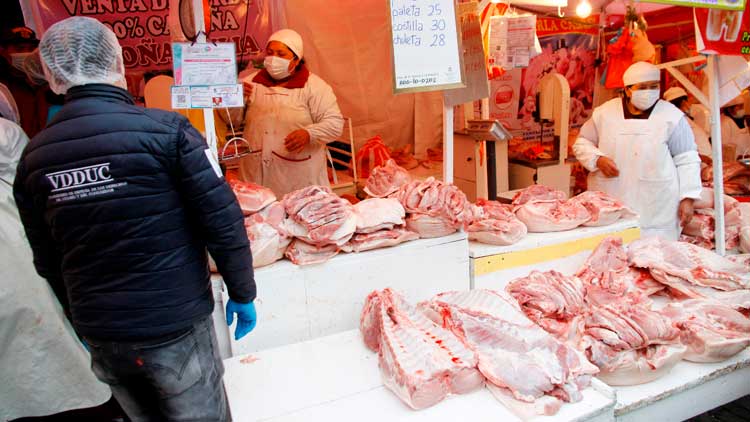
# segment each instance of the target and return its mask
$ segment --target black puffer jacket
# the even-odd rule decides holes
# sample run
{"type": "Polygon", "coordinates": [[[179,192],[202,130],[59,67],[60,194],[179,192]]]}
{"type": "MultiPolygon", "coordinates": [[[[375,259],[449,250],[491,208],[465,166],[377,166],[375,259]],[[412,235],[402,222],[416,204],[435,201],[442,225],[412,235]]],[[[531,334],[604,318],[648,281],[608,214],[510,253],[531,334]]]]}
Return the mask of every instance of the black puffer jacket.
{"type": "Polygon", "coordinates": [[[14,195],[33,251],[36,270],[53,285],[64,282],[75,328],[82,335],[105,340],[134,340],[157,337],[185,330],[195,321],[208,315],[214,309],[205,249],[213,256],[234,300],[245,303],[255,298],[252,260],[241,211],[232,192],[209,157],[205,141],[185,118],[175,113],[136,107],[127,91],[108,85],[94,84],[72,88],[67,94],[66,103],[46,129],[34,137],[24,152],[15,180],[14,195]]]}

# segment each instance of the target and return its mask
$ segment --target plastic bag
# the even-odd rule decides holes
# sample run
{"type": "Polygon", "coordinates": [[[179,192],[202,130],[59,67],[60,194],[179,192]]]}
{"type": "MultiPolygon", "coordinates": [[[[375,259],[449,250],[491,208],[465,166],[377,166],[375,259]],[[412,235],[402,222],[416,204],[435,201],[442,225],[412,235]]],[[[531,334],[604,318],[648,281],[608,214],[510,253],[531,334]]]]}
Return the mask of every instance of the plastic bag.
{"type": "Polygon", "coordinates": [[[364,179],[368,178],[372,169],[383,165],[391,158],[389,149],[384,143],[383,139],[378,135],[368,140],[356,154],[356,163],[360,178],[364,179]]]}

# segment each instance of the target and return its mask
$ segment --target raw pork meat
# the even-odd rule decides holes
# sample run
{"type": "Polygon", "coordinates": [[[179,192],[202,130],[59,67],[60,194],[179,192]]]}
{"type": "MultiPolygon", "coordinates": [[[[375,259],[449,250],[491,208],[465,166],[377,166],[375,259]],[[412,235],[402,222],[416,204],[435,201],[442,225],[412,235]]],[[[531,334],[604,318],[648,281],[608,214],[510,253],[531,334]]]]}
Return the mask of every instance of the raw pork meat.
{"type": "Polygon", "coordinates": [[[534,184],[516,193],[512,201],[512,205],[522,205],[534,200],[552,200],[565,201],[567,197],[564,192],[554,189],[544,185],[538,185],[534,184]]]}
{"type": "Polygon", "coordinates": [[[527,226],[529,232],[536,233],[556,232],[570,230],[588,222],[592,218],[589,212],[580,202],[553,200],[532,200],[516,207],[516,216],[527,226]]]}
{"type": "Polygon", "coordinates": [[[423,181],[413,181],[401,187],[395,195],[404,207],[408,215],[406,222],[407,228],[419,234],[421,238],[441,237],[455,232],[463,223],[467,205],[466,196],[455,185],[447,185],[431,177],[423,181]]]}
{"type": "Polygon", "coordinates": [[[245,222],[246,231],[249,239],[253,258],[253,266],[256,268],[268,265],[282,259],[291,241],[291,236],[284,227],[284,221],[286,217],[286,213],[283,206],[280,202],[274,202],[258,213],[246,217],[245,222]]]}
{"type": "Polygon", "coordinates": [[[286,194],[282,202],[289,216],[287,223],[287,228],[292,235],[310,244],[322,246],[333,244],[341,246],[350,240],[357,227],[357,218],[351,203],[333,194],[330,189],[318,186],[311,186],[286,194]]]}
{"type": "Polygon", "coordinates": [[[464,228],[468,233],[470,240],[488,244],[503,246],[514,244],[523,238],[527,233],[527,228],[515,215],[512,211],[510,206],[501,204],[496,201],[491,201],[479,199],[476,205],[469,205],[464,224],[464,228]]]}
{"type": "Polygon", "coordinates": [[[456,232],[457,228],[452,224],[448,223],[445,219],[438,217],[433,217],[428,215],[415,213],[408,216],[406,220],[406,226],[409,230],[418,234],[421,239],[434,238],[447,236],[456,232]]]}
{"type": "Polygon", "coordinates": [[[610,365],[617,369],[613,371],[602,371],[597,377],[609,385],[614,386],[627,386],[644,384],[655,380],[669,373],[674,366],[682,360],[687,350],[686,346],[679,344],[655,345],[640,349],[617,353],[610,365]]]}
{"type": "MultiPolygon", "coordinates": [[[[708,287],[698,286],[690,283],[679,277],[668,274],[661,270],[652,269],[651,273],[657,281],[667,287],[671,296],[680,299],[709,299],[716,302],[737,310],[750,309],[750,290],[746,289],[740,289],[729,291],[723,291],[708,287]]],[[[738,263],[742,266],[746,265],[738,263]]]]}
{"type": "Polygon", "coordinates": [[[396,227],[389,230],[387,229],[365,234],[355,234],[348,243],[340,248],[345,252],[361,252],[380,248],[391,247],[409,241],[419,239],[419,235],[402,227],[396,227]]]}
{"type": "Polygon", "coordinates": [[[750,321],[741,313],[723,305],[703,300],[690,300],[678,303],[670,303],[663,312],[671,317],[681,331],[681,342],[689,348],[683,359],[694,362],[719,362],[727,359],[742,351],[750,345],[750,321]]]}
{"type": "Polygon", "coordinates": [[[587,222],[583,224],[586,226],[604,226],[612,224],[621,219],[632,218],[638,216],[623,203],[611,196],[603,192],[593,191],[586,191],[571,199],[572,202],[577,202],[584,206],[589,212],[592,218],[587,222]]]}
{"type": "Polygon", "coordinates": [[[746,227],[742,227],[740,233],[740,250],[744,253],[750,253],[750,226],[746,227]]]}
{"type": "Polygon", "coordinates": [[[368,179],[364,190],[370,197],[382,198],[386,197],[397,191],[400,187],[411,181],[411,177],[407,170],[397,165],[394,160],[389,159],[384,165],[373,169],[368,179]]]}
{"type": "MultiPolygon", "coordinates": [[[[744,194],[750,192],[750,169],[738,162],[723,162],[723,173],[724,191],[728,194],[744,194]]],[[[708,166],[702,169],[701,174],[704,186],[713,187],[713,166],[708,166]]]]}
{"type": "Polygon", "coordinates": [[[601,370],[600,378],[613,385],[633,385],[651,381],[668,372],[681,358],[686,348],[682,347],[668,348],[654,346],[679,344],[680,332],[668,317],[658,312],[651,310],[642,304],[629,304],[621,303],[616,305],[609,305],[593,308],[586,316],[585,330],[586,335],[583,341],[583,346],[590,361],[601,370]]]}
{"type": "MultiPolygon", "coordinates": [[[[533,403],[546,396],[552,396],[564,401],[576,402],[582,399],[581,390],[588,386],[592,375],[599,372],[575,350],[556,339],[525,317],[511,298],[500,292],[485,290],[474,290],[467,292],[452,292],[439,294],[430,301],[420,305],[433,320],[441,322],[477,353],[479,370],[496,386],[506,389],[516,400],[533,403]]],[[[551,409],[547,405],[541,409],[551,409]]]]}
{"type": "Polygon", "coordinates": [[[262,186],[251,183],[241,181],[237,179],[230,179],[228,183],[235,195],[242,210],[245,215],[255,214],[270,204],[276,201],[276,197],[272,190],[262,186]]]}
{"type": "Polygon", "coordinates": [[[455,224],[459,224],[463,222],[463,217],[467,204],[466,196],[454,185],[445,184],[431,177],[423,181],[413,181],[401,187],[395,196],[401,203],[408,213],[417,213],[431,216],[444,218],[449,222],[455,224]]]}
{"type": "Polygon", "coordinates": [[[392,198],[372,198],[360,202],[353,206],[357,219],[356,233],[370,233],[385,229],[390,230],[397,226],[403,226],[405,223],[405,211],[399,200],[392,198]]]}
{"type": "Polygon", "coordinates": [[[298,265],[310,265],[323,263],[329,260],[338,254],[339,250],[338,246],[334,244],[319,246],[309,244],[299,239],[294,239],[285,252],[285,256],[295,264],[298,265]]]}
{"type": "MultiPolygon", "coordinates": [[[[696,200],[693,205],[695,210],[702,209],[714,209],[714,190],[711,188],[704,187],[701,192],[701,196],[700,199],[696,200]]],[[[724,207],[726,212],[734,208],[738,205],[738,201],[734,198],[730,196],[724,194],[724,207]]]]}
{"type": "Polygon", "coordinates": [[[654,280],[648,271],[629,267],[628,257],[621,238],[615,237],[607,237],[599,244],[576,274],[584,283],[586,290],[586,301],[593,305],[605,305],[613,302],[622,301],[635,302],[644,301],[645,297],[663,290],[664,286],[654,280]]]}
{"type": "Polygon", "coordinates": [[[374,351],[378,352],[380,369],[384,384],[412,409],[421,409],[434,405],[451,393],[464,393],[472,391],[482,386],[485,380],[477,368],[477,359],[475,353],[466,347],[451,333],[428,319],[397,294],[390,289],[372,292],[367,298],[360,319],[360,328],[366,345],[374,351]]]}
{"type": "Polygon", "coordinates": [[[750,288],[750,275],[743,266],[703,248],[683,242],[673,242],[654,237],[634,241],[629,247],[628,256],[631,264],[637,267],[650,269],[653,275],[660,281],[654,271],[655,270],[683,279],[694,285],[714,288],[727,291],[750,288]]]}
{"type": "Polygon", "coordinates": [[[546,272],[532,271],[528,276],[514,280],[506,287],[506,291],[514,297],[525,313],[530,319],[562,341],[575,341],[578,336],[578,316],[584,312],[586,304],[584,299],[585,291],[583,283],[576,277],[567,277],[553,270],[546,272]]]}

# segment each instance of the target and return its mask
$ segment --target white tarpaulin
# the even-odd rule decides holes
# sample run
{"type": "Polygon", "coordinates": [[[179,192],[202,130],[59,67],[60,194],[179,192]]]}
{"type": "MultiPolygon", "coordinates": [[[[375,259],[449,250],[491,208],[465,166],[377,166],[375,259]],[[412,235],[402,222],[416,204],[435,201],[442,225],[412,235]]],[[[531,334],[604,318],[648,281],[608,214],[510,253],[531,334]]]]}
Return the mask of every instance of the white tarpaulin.
{"type": "Polygon", "coordinates": [[[284,12],[288,27],[299,32],[304,40],[305,59],[312,72],[317,74],[333,87],[343,114],[352,119],[356,144],[358,148],[368,139],[379,134],[390,148],[413,144],[417,157],[424,157],[426,149],[442,143],[442,99],[440,93],[410,94],[393,95],[392,90],[392,54],[387,2],[378,0],[351,2],[332,2],[328,0],[286,0],[284,12]]]}
{"type": "Polygon", "coordinates": [[[42,416],[69,410],[97,406],[107,401],[111,395],[109,387],[97,381],[90,367],[90,357],[76,337],[48,283],[36,274],[32,263],[33,259],[13,198],[11,187],[20,153],[27,140],[17,136],[7,120],[0,119],[0,136],[4,137],[4,144],[0,146],[0,241],[4,248],[0,258],[1,278],[0,287],[0,386],[0,420],[4,421],[29,416],[42,416]]]}

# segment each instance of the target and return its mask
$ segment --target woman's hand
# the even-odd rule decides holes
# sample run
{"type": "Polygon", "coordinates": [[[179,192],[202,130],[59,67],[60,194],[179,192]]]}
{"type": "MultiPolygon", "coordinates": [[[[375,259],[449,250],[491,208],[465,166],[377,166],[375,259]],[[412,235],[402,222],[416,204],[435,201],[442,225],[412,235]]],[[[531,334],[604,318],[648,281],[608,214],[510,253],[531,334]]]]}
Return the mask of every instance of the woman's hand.
{"type": "Polygon", "coordinates": [[[248,103],[253,91],[253,84],[249,82],[243,82],[243,94],[245,102],[246,103],[248,103]]]}
{"type": "Polygon", "coordinates": [[[290,152],[294,153],[301,152],[310,142],[310,134],[304,129],[299,129],[292,132],[286,136],[285,141],[285,148],[290,152]]]}

